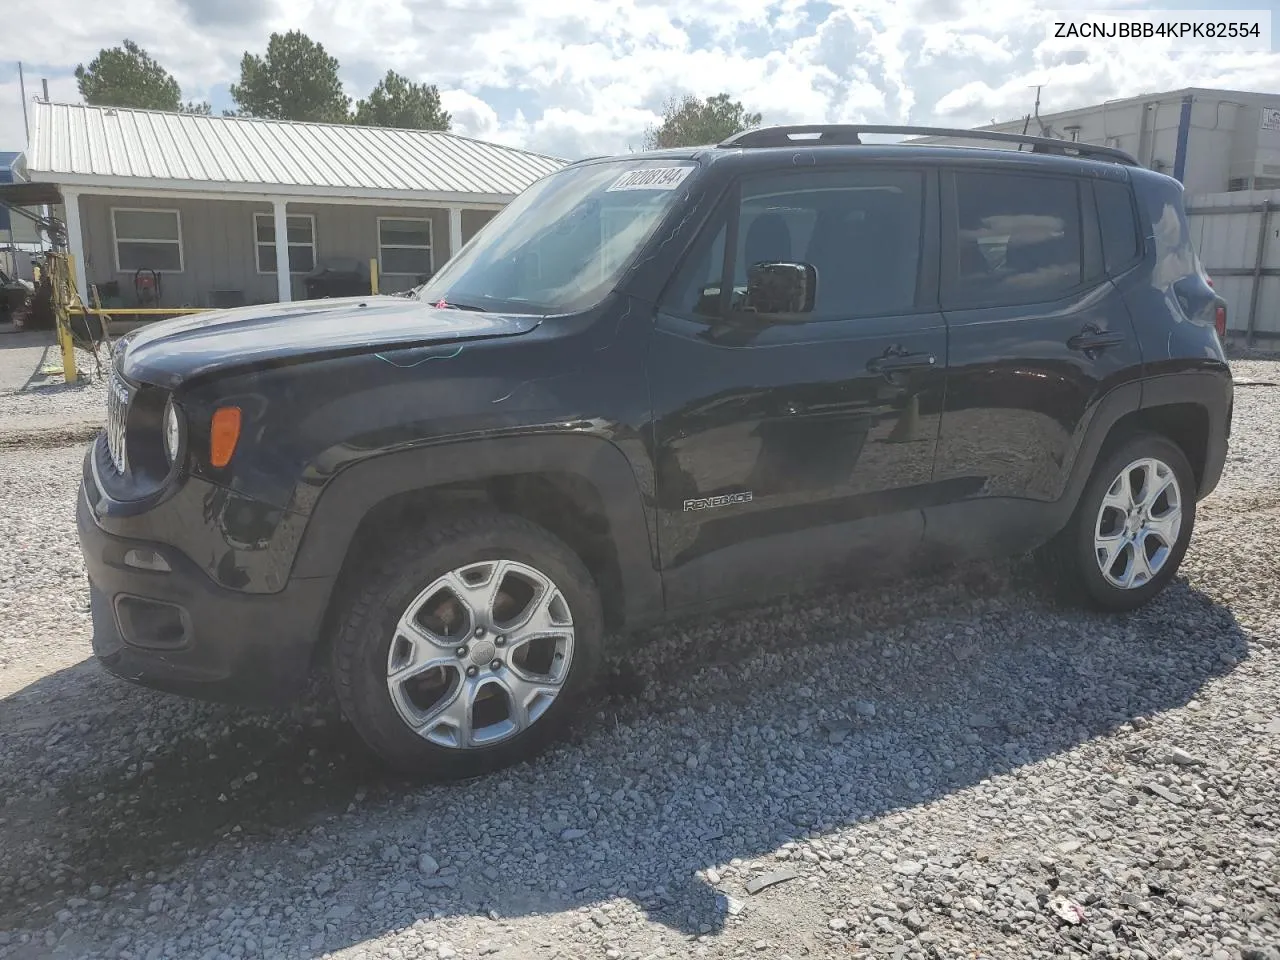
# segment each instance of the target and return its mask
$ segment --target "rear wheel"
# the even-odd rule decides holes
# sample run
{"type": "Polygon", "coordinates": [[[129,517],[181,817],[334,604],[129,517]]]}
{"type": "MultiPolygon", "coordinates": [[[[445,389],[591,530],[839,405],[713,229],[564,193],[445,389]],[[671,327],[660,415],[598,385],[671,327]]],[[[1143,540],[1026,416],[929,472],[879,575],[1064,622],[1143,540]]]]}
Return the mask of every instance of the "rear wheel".
{"type": "Polygon", "coordinates": [[[1132,610],[1148,602],[1172,580],[1184,556],[1193,531],[1195,515],[1195,484],[1190,465],[1179,447],[1161,435],[1140,432],[1124,439],[1100,460],[1067,527],[1046,547],[1046,556],[1059,586],[1094,606],[1113,611],[1132,610]]]}
{"type": "Polygon", "coordinates": [[[536,756],[560,733],[598,668],[603,623],[596,586],[574,552],[546,531],[516,516],[486,515],[457,521],[404,540],[354,590],[334,639],[332,661],[334,679],[343,710],[367,744],[391,765],[407,773],[443,780],[479,775],[536,756]]]}

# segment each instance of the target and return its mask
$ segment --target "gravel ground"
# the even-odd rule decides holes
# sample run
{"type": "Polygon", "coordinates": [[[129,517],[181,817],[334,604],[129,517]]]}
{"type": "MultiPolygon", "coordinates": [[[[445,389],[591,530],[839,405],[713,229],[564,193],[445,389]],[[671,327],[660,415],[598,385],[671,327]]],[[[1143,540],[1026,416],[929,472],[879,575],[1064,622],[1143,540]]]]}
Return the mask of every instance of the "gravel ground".
{"type": "Polygon", "coordinates": [[[78,384],[66,385],[58,383],[34,388],[24,392],[0,395],[0,420],[7,424],[14,421],[41,418],[72,420],[95,416],[100,419],[105,415],[106,381],[94,374],[91,357],[85,370],[87,377],[78,384]]]}
{"type": "MultiPolygon", "coordinates": [[[[41,371],[48,366],[61,367],[61,355],[50,331],[10,333],[0,335],[0,434],[23,433],[102,417],[105,403],[105,382],[100,375],[92,353],[76,348],[77,366],[82,380],[72,385],[63,384],[61,374],[46,377],[41,371]]],[[[104,361],[107,355],[105,351],[101,355],[104,361]]]]}
{"type": "MultiPolygon", "coordinates": [[[[159,695],[107,678],[88,657],[88,623],[72,520],[79,447],[0,452],[0,958],[95,957],[589,958],[776,957],[1014,958],[1072,956],[1280,960],[1280,560],[1268,527],[1280,514],[1280,388],[1239,388],[1230,464],[1220,491],[1204,503],[1182,578],[1155,603],[1133,616],[1101,617],[1057,605],[1017,563],[972,566],[896,589],[821,595],[657,632],[623,662],[630,680],[581,721],[575,737],[536,763],[468,784],[427,788],[380,775],[321,694],[286,712],[252,713],[159,695]]],[[[1237,375],[1280,380],[1280,361],[1240,361],[1237,375]]]]}

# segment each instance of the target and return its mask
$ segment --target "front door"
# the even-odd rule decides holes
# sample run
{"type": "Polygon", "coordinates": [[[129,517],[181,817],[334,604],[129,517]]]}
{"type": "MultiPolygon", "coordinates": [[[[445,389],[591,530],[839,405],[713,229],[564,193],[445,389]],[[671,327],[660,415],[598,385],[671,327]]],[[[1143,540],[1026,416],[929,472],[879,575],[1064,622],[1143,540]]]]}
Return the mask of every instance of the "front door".
{"type": "Polygon", "coordinates": [[[784,172],[744,178],[736,184],[693,248],[658,310],[649,361],[655,415],[654,432],[661,553],[668,606],[674,609],[738,595],[758,596],[854,574],[862,562],[885,570],[910,556],[922,538],[922,506],[928,501],[945,379],[947,341],[944,323],[936,307],[935,250],[935,179],[928,171],[857,164],[841,170],[784,172]],[[816,267],[817,283],[812,312],[777,319],[741,312],[749,265],[761,262],[804,262],[816,267]]]}

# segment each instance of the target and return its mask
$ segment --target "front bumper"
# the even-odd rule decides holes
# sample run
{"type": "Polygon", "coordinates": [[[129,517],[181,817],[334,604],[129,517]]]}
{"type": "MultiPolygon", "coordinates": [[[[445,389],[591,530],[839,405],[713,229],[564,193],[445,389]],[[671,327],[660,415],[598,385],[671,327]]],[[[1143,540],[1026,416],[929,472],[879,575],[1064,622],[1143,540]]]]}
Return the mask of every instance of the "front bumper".
{"type": "Polygon", "coordinates": [[[305,688],[333,578],[291,579],[278,593],[250,594],[217,585],[188,556],[168,545],[109,534],[98,525],[82,482],[77,505],[77,529],[90,586],[94,654],[110,672],[134,683],[201,699],[260,704],[284,702],[305,688]],[[169,571],[140,569],[125,561],[130,550],[163,557],[169,571]]]}

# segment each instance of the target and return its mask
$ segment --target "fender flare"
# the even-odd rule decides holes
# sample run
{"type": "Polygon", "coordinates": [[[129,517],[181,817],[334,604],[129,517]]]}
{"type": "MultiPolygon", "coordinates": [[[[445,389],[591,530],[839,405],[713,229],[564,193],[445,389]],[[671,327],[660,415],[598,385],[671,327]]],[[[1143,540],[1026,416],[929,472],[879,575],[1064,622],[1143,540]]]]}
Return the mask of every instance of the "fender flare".
{"type": "Polygon", "coordinates": [[[1080,433],[1080,437],[1066,482],[1056,505],[1054,525],[1059,529],[1067,523],[1095,468],[1097,462],[1117,423],[1125,417],[1138,413],[1143,407],[1143,385],[1141,381],[1131,381],[1118,386],[1100,398],[1080,433]]]}
{"type": "Polygon", "coordinates": [[[1117,387],[1101,399],[1084,430],[1063,495],[1058,500],[1061,525],[1066,524],[1106,445],[1114,434],[1114,427],[1125,417],[1179,404],[1193,404],[1204,408],[1208,416],[1208,432],[1204,470],[1197,493],[1200,500],[1213,491],[1221,476],[1226,456],[1233,404],[1233,384],[1230,373],[1217,370],[1183,370],[1159,375],[1117,387]]]}
{"type": "Polygon", "coordinates": [[[1208,418],[1208,435],[1206,439],[1205,460],[1196,498],[1202,500],[1213,492],[1220,480],[1225,466],[1233,418],[1234,380],[1230,369],[1224,363],[1223,368],[1188,370],[1154,376],[1145,382],[1143,392],[1143,409],[1182,403],[1192,403],[1205,408],[1208,418]]]}
{"type": "Polygon", "coordinates": [[[324,486],[312,511],[292,569],[292,578],[338,577],[359,524],[375,506],[393,496],[447,484],[531,472],[553,472],[573,474],[589,482],[598,492],[610,526],[624,594],[624,623],[631,625],[656,618],[663,609],[662,585],[645,514],[643,497],[632,468],[623,451],[607,440],[593,436],[563,434],[452,441],[376,455],[344,468],[324,486]]]}

